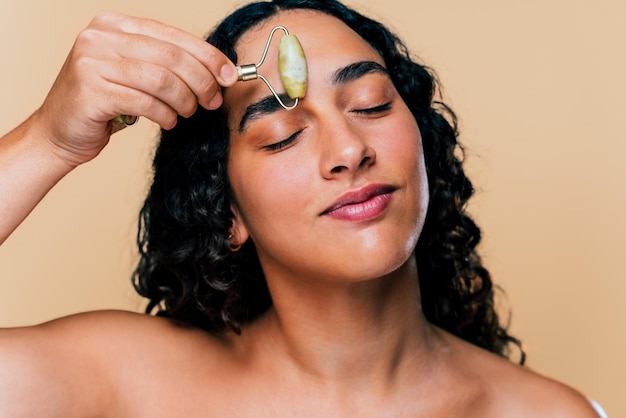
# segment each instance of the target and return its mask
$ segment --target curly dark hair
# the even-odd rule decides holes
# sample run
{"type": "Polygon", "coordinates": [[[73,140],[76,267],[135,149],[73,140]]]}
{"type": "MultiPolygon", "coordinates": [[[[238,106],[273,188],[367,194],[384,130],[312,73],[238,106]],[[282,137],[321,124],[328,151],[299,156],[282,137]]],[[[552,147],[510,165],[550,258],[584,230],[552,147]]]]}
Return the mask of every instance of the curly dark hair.
{"type": "MultiPolygon", "coordinates": [[[[240,333],[241,327],[268,309],[273,304],[254,246],[250,239],[239,252],[230,252],[228,234],[233,217],[230,207],[231,196],[226,167],[229,139],[226,113],[222,110],[210,111],[200,108],[189,119],[179,118],[177,126],[169,131],[163,130],[153,163],[154,179],[140,214],[138,244],[141,257],[133,278],[135,289],[149,300],[146,312],[181,320],[216,334],[227,329],[240,333]]],[[[382,24],[364,16],[334,0],[275,0],[249,4],[235,11],[217,26],[207,40],[226,54],[234,63],[238,60],[233,46],[245,31],[283,10],[311,9],[336,17],[357,33],[381,55],[396,88],[414,116],[421,131],[430,191],[430,202],[424,227],[416,248],[416,254],[423,311],[429,321],[469,342],[505,357],[509,356],[509,344],[521,345],[500,323],[494,304],[494,289],[491,278],[475,249],[481,238],[480,230],[464,210],[474,190],[462,167],[463,150],[458,141],[457,119],[453,111],[440,100],[439,84],[432,70],[412,59],[405,45],[382,24]]]]}

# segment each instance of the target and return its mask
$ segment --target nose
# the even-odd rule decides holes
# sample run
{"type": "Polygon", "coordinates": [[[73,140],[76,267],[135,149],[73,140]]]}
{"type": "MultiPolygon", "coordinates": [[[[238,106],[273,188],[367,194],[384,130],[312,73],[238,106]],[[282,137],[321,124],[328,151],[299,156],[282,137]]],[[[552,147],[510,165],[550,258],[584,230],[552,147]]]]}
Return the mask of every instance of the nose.
{"type": "Polygon", "coordinates": [[[322,176],[327,179],[349,176],[354,174],[374,164],[376,159],[376,154],[374,148],[369,144],[365,135],[356,127],[348,121],[343,120],[339,121],[336,120],[331,123],[327,123],[323,132],[322,147],[320,166],[322,176]]]}

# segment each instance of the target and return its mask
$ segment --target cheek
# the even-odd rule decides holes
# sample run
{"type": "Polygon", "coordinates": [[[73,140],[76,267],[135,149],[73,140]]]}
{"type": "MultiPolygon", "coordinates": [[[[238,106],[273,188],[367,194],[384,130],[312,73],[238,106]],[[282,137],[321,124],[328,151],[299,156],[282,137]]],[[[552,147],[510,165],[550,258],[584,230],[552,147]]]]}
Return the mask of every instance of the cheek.
{"type": "Polygon", "coordinates": [[[385,153],[394,163],[394,168],[407,170],[406,174],[421,177],[425,176],[425,171],[421,135],[418,127],[415,121],[407,110],[408,115],[404,115],[397,123],[390,124],[385,130],[384,142],[381,145],[381,151],[385,153]]]}
{"type": "Polygon", "coordinates": [[[298,152],[291,155],[287,151],[279,155],[270,155],[252,160],[238,159],[237,163],[229,171],[232,188],[243,219],[249,229],[252,236],[256,235],[256,231],[263,230],[267,232],[276,231],[283,226],[293,228],[289,225],[296,215],[304,213],[308,203],[306,191],[310,186],[311,175],[305,161],[299,158],[298,152]]]}
{"type": "Polygon", "coordinates": [[[392,164],[394,170],[397,170],[400,175],[407,179],[409,185],[408,190],[412,197],[411,199],[415,205],[411,210],[417,217],[417,223],[420,230],[425,217],[429,201],[429,189],[424,156],[423,151],[421,134],[417,124],[410,113],[405,117],[403,123],[396,124],[388,129],[388,141],[385,142],[385,152],[392,164]]]}

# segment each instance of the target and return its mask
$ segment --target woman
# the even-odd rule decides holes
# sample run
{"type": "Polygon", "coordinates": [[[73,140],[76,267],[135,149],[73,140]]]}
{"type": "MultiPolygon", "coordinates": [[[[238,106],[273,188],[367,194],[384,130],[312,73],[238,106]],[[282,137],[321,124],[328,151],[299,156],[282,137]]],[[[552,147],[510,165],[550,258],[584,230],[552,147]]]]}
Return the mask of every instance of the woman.
{"type": "MultiPolygon", "coordinates": [[[[61,176],[97,155],[120,126],[109,122],[117,115],[141,115],[165,128],[154,162],[155,180],[142,212],[140,247],[142,258],[134,279],[139,292],[150,299],[149,308],[171,319],[117,312],[83,314],[31,328],[2,331],[0,351],[0,411],[7,416],[555,416],[596,417],[586,398],[572,390],[503,359],[513,338],[497,323],[489,277],[474,250],[480,232],[462,210],[473,190],[453,152],[457,148],[453,114],[432,100],[436,88],[427,70],[409,60],[401,44],[383,26],[331,1],[280,1],[249,6],[228,17],[208,39],[217,49],[183,32],[154,22],[113,14],[101,15],[80,35],[44,105],[31,118],[0,141],[0,173],[4,214],[0,235],[4,240],[61,176]],[[256,62],[272,27],[283,24],[299,37],[308,59],[308,92],[293,111],[280,109],[262,82],[237,83],[234,64],[256,62]],[[27,399],[36,392],[37,403],[27,399]]],[[[280,86],[275,41],[261,71],[273,86],[280,86]]]]}

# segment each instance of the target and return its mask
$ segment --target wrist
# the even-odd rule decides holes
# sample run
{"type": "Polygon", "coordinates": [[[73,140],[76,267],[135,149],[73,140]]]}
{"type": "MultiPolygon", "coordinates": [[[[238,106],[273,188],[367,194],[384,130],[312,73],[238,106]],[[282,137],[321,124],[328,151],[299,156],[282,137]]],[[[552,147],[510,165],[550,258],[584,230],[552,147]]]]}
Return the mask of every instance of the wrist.
{"type": "Polygon", "coordinates": [[[29,138],[33,142],[32,146],[36,148],[38,152],[42,153],[44,157],[49,163],[69,171],[82,164],[94,158],[97,153],[90,152],[89,147],[82,143],[80,138],[72,138],[68,132],[71,132],[70,123],[59,123],[58,118],[51,118],[46,114],[45,105],[31,116],[28,121],[31,132],[29,138]]]}
{"type": "Polygon", "coordinates": [[[71,171],[78,165],[66,151],[60,147],[51,134],[50,128],[45,125],[38,110],[26,120],[17,130],[16,140],[20,141],[24,152],[31,155],[31,158],[37,161],[41,164],[41,168],[57,174],[61,177],[71,171]]]}

